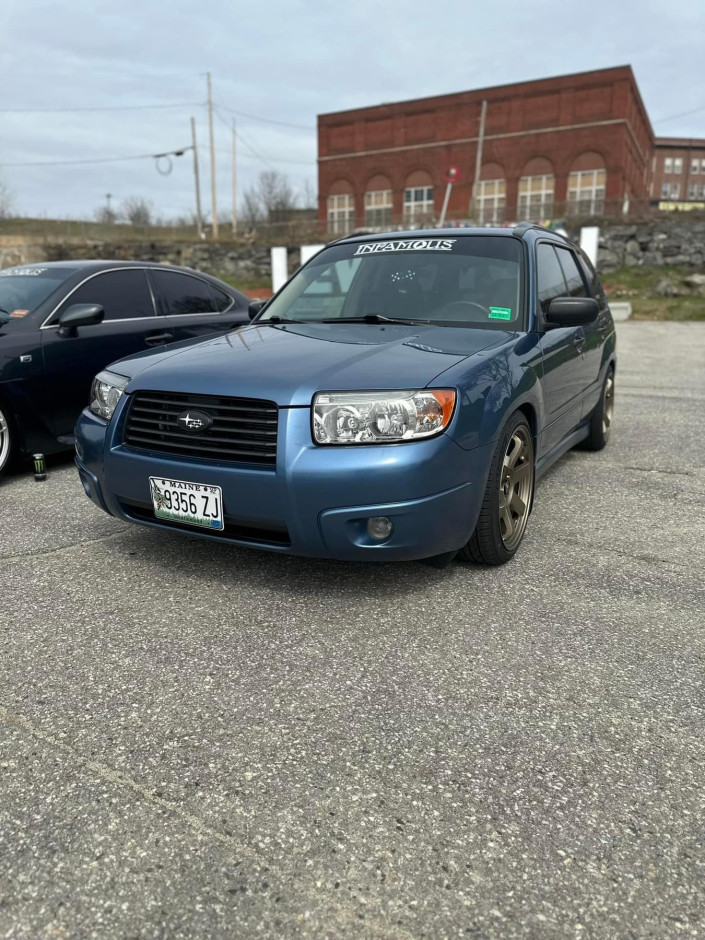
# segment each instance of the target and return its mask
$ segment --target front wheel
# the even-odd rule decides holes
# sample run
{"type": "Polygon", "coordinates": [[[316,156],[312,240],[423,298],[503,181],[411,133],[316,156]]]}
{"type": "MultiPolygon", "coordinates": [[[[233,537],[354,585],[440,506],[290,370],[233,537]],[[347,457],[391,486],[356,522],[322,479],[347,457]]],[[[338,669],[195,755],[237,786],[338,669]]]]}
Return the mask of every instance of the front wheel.
{"type": "Polygon", "coordinates": [[[598,451],[604,448],[609,440],[614,414],[615,375],[614,369],[611,365],[608,370],[602,390],[600,400],[591,415],[589,425],[589,433],[584,443],[584,447],[589,450],[598,451]]]}
{"type": "Polygon", "coordinates": [[[9,466],[13,453],[13,438],[9,418],[6,412],[0,406],[0,481],[9,466]]]}
{"type": "Polygon", "coordinates": [[[482,505],[476,528],[469,541],[459,552],[459,558],[465,561],[489,565],[500,565],[510,560],[518,549],[524,536],[532,501],[534,485],[534,450],[532,434],[526,419],[521,413],[516,413],[508,421],[499,439],[492,461],[482,505]]]}

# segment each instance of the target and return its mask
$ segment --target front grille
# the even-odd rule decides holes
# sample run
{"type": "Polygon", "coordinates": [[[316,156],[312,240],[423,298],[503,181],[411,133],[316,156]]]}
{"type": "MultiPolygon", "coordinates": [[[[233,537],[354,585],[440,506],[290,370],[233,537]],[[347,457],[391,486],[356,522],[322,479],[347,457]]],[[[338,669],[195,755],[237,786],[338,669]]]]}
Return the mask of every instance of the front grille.
{"type": "Polygon", "coordinates": [[[190,534],[199,533],[207,533],[209,537],[229,538],[254,544],[273,545],[284,547],[289,547],[291,543],[288,531],[285,526],[245,525],[242,521],[228,515],[224,517],[224,530],[207,529],[196,526],[156,518],[152,506],[146,503],[122,499],[120,503],[122,510],[130,517],[138,521],[144,521],[156,523],[160,526],[177,530],[190,534]]]}
{"type": "Polygon", "coordinates": [[[178,456],[192,457],[201,459],[273,466],[276,462],[278,410],[274,402],[263,400],[151,391],[135,393],[129,405],[122,442],[134,448],[178,456]],[[214,421],[207,429],[194,432],[186,430],[177,423],[176,417],[190,409],[206,412],[214,421]]]}

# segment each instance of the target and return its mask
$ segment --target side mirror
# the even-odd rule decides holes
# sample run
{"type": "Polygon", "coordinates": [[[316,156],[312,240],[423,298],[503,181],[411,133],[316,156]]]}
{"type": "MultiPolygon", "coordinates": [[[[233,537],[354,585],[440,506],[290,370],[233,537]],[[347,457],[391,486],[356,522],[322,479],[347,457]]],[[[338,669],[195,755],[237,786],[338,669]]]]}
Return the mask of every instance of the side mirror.
{"type": "Polygon", "coordinates": [[[253,320],[264,306],[266,301],[261,300],[259,301],[252,301],[249,303],[248,312],[249,319],[253,320]]]}
{"type": "Polygon", "coordinates": [[[59,318],[59,332],[63,335],[71,335],[76,328],[80,326],[91,325],[97,324],[103,321],[105,314],[104,308],[100,305],[96,304],[73,304],[63,311],[59,318]]]}
{"type": "Polygon", "coordinates": [[[548,312],[544,315],[548,325],[558,327],[578,326],[594,322],[597,318],[599,310],[596,299],[585,297],[558,297],[551,301],[548,312]]]}
{"type": "Polygon", "coordinates": [[[0,326],[7,322],[11,319],[10,315],[3,310],[0,310],[0,326]]]}

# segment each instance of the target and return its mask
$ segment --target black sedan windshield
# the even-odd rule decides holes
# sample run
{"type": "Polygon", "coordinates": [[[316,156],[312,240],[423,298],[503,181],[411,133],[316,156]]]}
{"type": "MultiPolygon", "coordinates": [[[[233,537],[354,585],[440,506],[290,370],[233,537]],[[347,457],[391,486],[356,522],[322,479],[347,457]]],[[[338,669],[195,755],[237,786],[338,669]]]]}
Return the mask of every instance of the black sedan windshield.
{"type": "Polygon", "coordinates": [[[37,265],[11,268],[0,271],[0,313],[3,312],[11,318],[22,318],[33,311],[57,289],[77,269],[69,267],[44,267],[37,265]]]}
{"type": "Polygon", "coordinates": [[[518,330],[522,325],[521,295],[522,249],[520,241],[510,236],[473,235],[447,238],[424,237],[414,239],[407,237],[336,245],[323,251],[295,276],[278,297],[270,303],[260,320],[278,323],[293,321],[382,323],[386,321],[518,330]]]}

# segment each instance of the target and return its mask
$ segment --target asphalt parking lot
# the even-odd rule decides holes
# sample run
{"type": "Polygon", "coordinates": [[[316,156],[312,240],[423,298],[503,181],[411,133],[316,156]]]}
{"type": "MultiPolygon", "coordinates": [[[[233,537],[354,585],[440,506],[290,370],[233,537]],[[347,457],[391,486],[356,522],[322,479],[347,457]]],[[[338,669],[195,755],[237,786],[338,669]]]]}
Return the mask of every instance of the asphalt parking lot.
{"type": "Polygon", "coordinates": [[[514,562],[501,569],[350,565],[275,556],[127,526],[100,513],[84,496],[69,459],[53,464],[47,483],[17,473],[0,488],[0,937],[187,937],[283,936],[664,937],[705,935],[705,417],[705,324],[620,323],[616,429],[603,453],[572,452],[541,481],[525,544],[514,562]]]}

